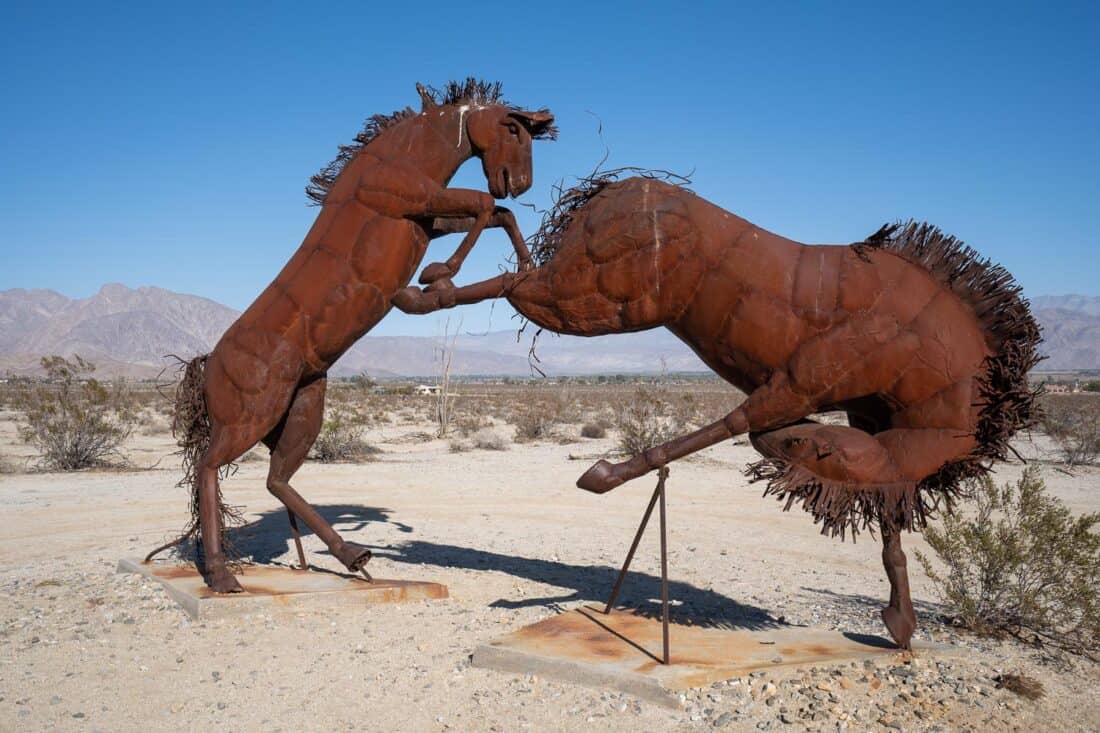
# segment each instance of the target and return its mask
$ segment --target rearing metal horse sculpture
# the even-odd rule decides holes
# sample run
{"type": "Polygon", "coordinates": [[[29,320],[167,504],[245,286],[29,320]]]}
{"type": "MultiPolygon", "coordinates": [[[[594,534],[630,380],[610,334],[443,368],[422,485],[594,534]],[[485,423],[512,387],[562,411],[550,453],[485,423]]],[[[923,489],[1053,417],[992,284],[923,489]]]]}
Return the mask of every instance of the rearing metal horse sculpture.
{"type": "Polygon", "coordinates": [[[949,236],[923,223],[884,227],[865,242],[840,246],[806,246],[761,229],[680,187],[643,177],[619,181],[594,177],[562,195],[532,242],[540,267],[455,289],[438,280],[427,293],[413,286],[398,293],[394,303],[404,311],[419,313],[502,296],[536,325],[558,332],[586,336],[668,327],[721,376],[749,395],[723,419],[617,464],[599,461],[578,480],[579,487],[599,494],[679,458],[745,432],[765,459],[749,470],[789,507],[797,500],[834,536],[878,525],[884,538],[883,561],[892,589],[883,619],[897,645],[907,648],[916,625],[899,531],[920,528],[942,501],[949,508],[963,478],[986,471],[991,460],[1004,460],[1011,435],[1034,422],[1034,396],[1025,377],[1036,361],[1039,330],[1010,275],[949,236]],[[834,409],[848,413],[850,427],[817,424],[807,416],[834,409]]]}
{"type": "Polygon", "coordinates": [[[323,208],[303,243],[273,282],[225,333],[211,354],[189,361],[179,386],[174,431],[183,449],[186,475],[181,483],[192,489],[192,523],[177,542],[200,533],[208,585],[218,593],[242,590],[225,562],[225,519],[233,513],[221,500],[218,472],[262,440],[272,451],[266,487],[286,505],[300,555],[296,518],[301,518],[350,571],[360,571],[371,556],[369,549],[343,540],[288,482],[304,461],[321,428],[327,369],[357,340],[388,313],[393,295],[408,284],[424,256],[429,240],[446,233],[468,232],[450,260],[426,267],[421,283],[453,276],[485,227],[502,227],[509,235],[523,270],[531,259],[510,211],[497,206],[494,199],[520,195],[532,185],[531,140],[557,137],[549,110],[527,111],[510,105],[501,99],[500,85],[469,79],[438,92],[417,85],[423,107],[370,118],[353,145],[341,147],[339,156],[311,181],[306,193],[323,208]],[[490,193],[445,187],[462,163],[474,156],[481,158],[490,193]]]}

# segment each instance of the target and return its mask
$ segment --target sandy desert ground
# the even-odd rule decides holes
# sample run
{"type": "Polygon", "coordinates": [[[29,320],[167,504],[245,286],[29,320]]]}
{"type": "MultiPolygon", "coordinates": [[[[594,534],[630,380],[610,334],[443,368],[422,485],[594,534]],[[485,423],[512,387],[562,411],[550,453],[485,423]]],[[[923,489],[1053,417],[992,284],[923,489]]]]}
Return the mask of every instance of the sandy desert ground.
{"type": "MultiPolygon", "coordinates": [[[[469,655],[478,644],[562,610],[605,598],[654,482],[649,477],[600,497],[574,489],[575,478],[612,445],[611,439],[509,445],[509,450],[451,453],[445,441],[427,439],[408,425],[372,429],[369,439],[385,452],[370,464],[305,465],[293,483],[349,538],[377,549],[371,568],[376,575],[438,581],[450,586],[450,600],[307,614],[258,614],[232,621],[193,623],[153,583],[114,573],[118,558],[140,555],[184,525],[186,506],[167,434],[135,438],[128,457],[135,466],[159,465],[151,470],[0,474],[0,625],[0,731],[123,731],[154,730],[298,731],[329,730],[403,731],[790,730],[1088,731],[1100,729],[1098,666],[1022,645],[957,634],[934,621],[936,595],[912,556],[920,538],[905,540],[922,625],[918,636],[963,646],[967,653],[948,659],[923,658],[770,673],[724,682],[686,695],[681,711],[665,709],[621,694],[469,667],[469,655]],[[1048,696],[1032,703],[994,686],[996,674],[1017,670],[1043,681],[1048,696]]],[[[865,536],[856,544],[823,538],[802,512],[785,513],[742,476],[742,467],[757,455],[741,440],[675,465],[669,483],[670,562],[675,613],[736,627],[778,622],[881,634],[878,612],[889,592],[875,540],[865,536]]],[[[265,462],[250,461],[225,484],[226,494],[257,523],[243,547],[262,563],[291,563],[289,531],[282,507],[264,488],[265,462]]],[[[1077,512],[1100,509],[1097,469],[1079,470],[1073,478],[1045,464],[1047,486],[1077,512]]],[[[656,536],[652,531],[639,551],[623,602],[650,606],[658,593],[656,536]]],[[[0,454],[22,455],[9,412],[0,418],[0,454]]],[[[314,536],[306,536],[307,551],[315,566],[338,568],[314,536]]],[[[1020,465],[1000,467],[999,481],[1019,476],[1020,465]]],[[[1044,447],[1023,441],[1020,451],[1036,456],[1044,447]]]]}

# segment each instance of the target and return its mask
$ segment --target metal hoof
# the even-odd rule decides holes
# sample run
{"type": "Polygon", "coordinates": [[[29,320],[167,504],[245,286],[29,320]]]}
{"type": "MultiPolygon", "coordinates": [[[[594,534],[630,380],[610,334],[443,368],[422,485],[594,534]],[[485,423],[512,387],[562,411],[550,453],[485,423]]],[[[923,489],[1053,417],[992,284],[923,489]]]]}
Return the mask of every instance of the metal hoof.
{"type": "Polygon", "coordinates": [[[352,572],[362,572],[365,565],[369,562],[372,557],[371,550],[363,546],[349,542],[344,542],[334,554],[347,569],[352,572]]]}
{"type": "Polygon", "coordinates": [[[219,594],[225,594],[242,593],[243,589],[235,577],[227,571],[212,573],[209,577],[207,582],[212,591],[219,594]]]}
{"type": "Polygon", "coordinates": [[[618,476],[614,465],[605,460],[600,459],[577,480],[577,487],[595,493],[604,493],[622,484],[623,480],[618,476]]]}
{"type": "Polygon", "coordinates": [[[419,277],[419,282],[424,285],[429,284],[441,279],[453,277],[454,273],[446,263],[440,262],[435,262],[426,266],[419,277]]]}

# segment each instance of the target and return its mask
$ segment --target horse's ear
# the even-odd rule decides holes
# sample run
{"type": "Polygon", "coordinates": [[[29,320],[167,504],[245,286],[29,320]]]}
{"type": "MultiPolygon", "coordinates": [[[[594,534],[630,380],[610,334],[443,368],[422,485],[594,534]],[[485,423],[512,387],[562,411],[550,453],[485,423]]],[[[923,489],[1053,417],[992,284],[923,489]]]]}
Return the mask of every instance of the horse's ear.
{"type": "Polygon", "coordinates": [[[554,116],[549,110],[544,109],[536,111],[516,110],[510,110],[509,116],[516,118],[527,130],[533,138],[544,136],[552,138],[556,137],[557,129],[554,125],[554,116]]]}
{"type": "Polygon", "coordinates": [[[416,85],[416,89],[421,99],[422,105],[422,111],[426,111],[432,107],[436,106],[436,102],[433,96],[419,81],[416,85]]]}

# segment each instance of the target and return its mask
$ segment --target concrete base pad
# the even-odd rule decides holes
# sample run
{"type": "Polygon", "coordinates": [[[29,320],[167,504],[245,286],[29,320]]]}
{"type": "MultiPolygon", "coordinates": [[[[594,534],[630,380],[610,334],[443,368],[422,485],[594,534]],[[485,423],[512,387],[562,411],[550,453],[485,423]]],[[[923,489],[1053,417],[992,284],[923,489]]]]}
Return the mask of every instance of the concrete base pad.
{"type": "Polygon", "coordinates": [[[448,587],[436,583],[375,578],[372,584],[359,577],[329,572],[266,566],[247,566],[236,576],[245,592],[232,594],[215,594],[208,587],[194,565],[180,565],[123,558],[118,565],[119,573],[138,573],[162,584],[169,595],[194,619],[206,620],[270,610],[291,611],[448,598],[448,587]]]}
{"type": "MultiPolygon", "coordinates": [[[[676,691],[745,675],[759,669],[829,663],[903,654],[890,642],[882,638],[799,627],[781,627],[757,631],[720,629],[670,624],[670,665],[661,665],[662,627],[660,620],[617,610],[606,616],[601,609],[582,608],[533,624],[474,650],[473,665],[512,673],[544,675],[575,683],[617,689],[658,704],[677,705],[676,691]]],[[[916,654],[952,650],[948,646],[914,643],[916,654]]]]}

